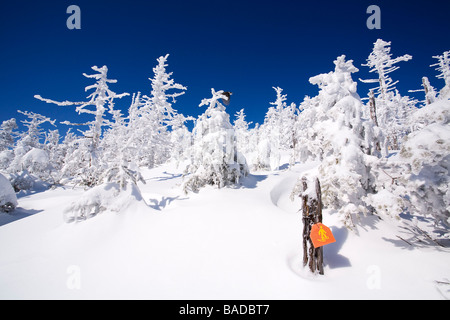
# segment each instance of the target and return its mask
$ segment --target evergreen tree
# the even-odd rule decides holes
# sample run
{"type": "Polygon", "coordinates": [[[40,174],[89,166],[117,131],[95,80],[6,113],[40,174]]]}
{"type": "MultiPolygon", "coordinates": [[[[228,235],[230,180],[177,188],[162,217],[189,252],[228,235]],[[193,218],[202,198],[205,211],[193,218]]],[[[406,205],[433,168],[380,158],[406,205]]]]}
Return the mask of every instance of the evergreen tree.
{"type": "Polygon", "coordinates": [[[95,79],[96,83],[85,88],[85,91],[94,90],[87,98],[90,100],[84,102],[71,102],[69,101],[59,102],[43,98],[37,94],[35,98],[48,103],[52,103],[61,106],[68,106],[72,105],[76,106],[76,110],[79,114],[83,113],[93,115],[95,120],[80,124],[74,124],[64,120],[63,124],[69,125],[88,126],[88,130],[82,131],[83,137],[79,138],[77,142],[78,147],[73,153],[68,155],[63,171],[73,177],[77,176],[82,184],[88,186],[93,186],[101,183],[100,177],[106,168],[101,161],[102,157],[100,146],[101,139],[103,132],[103,126],[111,126],[111,121],[106,118],[106,112],[114,113],[114,100],[128,95],[128,93],[117,94],[109,89],[108,83],[116,83],[117,80],[107,79],[108,68],[105,66],[101,67],[93,66],[92,69],[98,73],[92,75],[82,74],[88,78],[95,79]]]}
{"type": "Polygon", "coordinates": [[[237,151],[236,138],[235,131],[229,120],[229,115],[226,113],[225,108],[218,100],[227,98],[222,91],[216,91],[211,88],[212,98],[208,99],[203,99],[200,106],[208,106],[204,114],[200,115],[193,130],[194,138],[192,149],[192,160],[190,165],[186,169],[186,174],[191,174],[184,183],[183,188],[187,193],[190,190],[195,192],[205,185],[214,185],[220,188],[239,183],[240,179],[248,174],[248,169],[245,157],[237,151]]]}
{"type": "Polygon", "coordinates": [[[441,99],[449,99],[450,97],[450,50],[445,52],[442,55],[432,56],[439,61],[435,64],[431,65],[433,67],[434,65],[439,73],[437,77],[437,78],[442,79],[445,81],[445,86],[440,90],[438,98],[441,99]]]}
{"type": "MultiPolygon", "coordinates": [[[[365,83],[378,83],[376,89],[376,116],[380,127],[387,132],[387,146],[395,150],[399,150],[399,142],[407,129],[401,126],[406,122],[407,116],[411,113],[413,109],[405,110],[397,110],[405,105],[398,105],[395,101],[400,99],[399,94],[395,87],[398,81],[393,81],[389,74],[399,69],[396,65],[398,62],[411,60],[412,56],[406,54],[393,59],[390,51],[390,47],[391,43],[379,39],[374,43],[374,47],[367,60],[367,64],[362,65],[369,67],[371,72],[376,72],[379,79],[359,80],[365,83]]],[[[409,106],[410,104],[405,104],[409,106]]]]}
{"type": "Polygon", "coordinates": [[[358,71],[351,60],[345,62],[345,56],[340,56],[334,62],[336,70],[327,74],[323,74],[310,78],[310,82],[319,86],[320,90],[319,95],[312,99],[306,99],[307,103],[303,104],[304,110],[299,117],[300,122],[304,120],[311,126],[307,135],[311,140],[303,139],[304,147],[308,149],[305,154],[321,161],[318,171],[322,189],[322,199],[324,206],[338,211],[344,223],[351,229],[355,224],[354,217],[371,212],[370,206],[364,199],[369,194],[375,192],[372,169],[378,158],[374,156],[377,152],[374,140],[373,122],[362,117],[363,104],[356,90],[356,84],[352,79],[351,74],[358,71]]]}

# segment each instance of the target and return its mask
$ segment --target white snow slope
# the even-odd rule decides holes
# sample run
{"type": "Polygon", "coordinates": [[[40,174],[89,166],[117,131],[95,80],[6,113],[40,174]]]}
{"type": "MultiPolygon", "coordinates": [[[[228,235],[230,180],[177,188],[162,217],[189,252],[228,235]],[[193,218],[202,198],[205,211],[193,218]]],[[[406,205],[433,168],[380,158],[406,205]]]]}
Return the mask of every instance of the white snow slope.
{"type": "MultiPolygon", "coordinates": [[[[255,173],[245,179],[241,187],[220,189],[205,187],[196,194],[183,195],[180,187],[182,170],[170,165],[143,171],[147,184],[140,186],[144,201],[136,201],[120,212],[103,212],[85,221],[69,223],[63,221],[63,210],[83,194],[83,190],[63,187],[19,198],[19,208],[12,214],[0,214],[0,299],[276,299],[450,299],[450,250],[411,232],[413,224],[410,220],[382,220],[377,217],[365,217],[365,227],[359,227],[357,232],[348,231],[329,211],[325,210],[323,223],[332,229],[336,242],[324,247],[325,275],[312,275],[302,264],[300,198],[292,203],[289,199],[290,192],[303,171],[315,167],[317,162],[295,166],[292,170],[255,173]]],[[[420,218],[421,223],[425,225],[426,219],[420,218]]]]}

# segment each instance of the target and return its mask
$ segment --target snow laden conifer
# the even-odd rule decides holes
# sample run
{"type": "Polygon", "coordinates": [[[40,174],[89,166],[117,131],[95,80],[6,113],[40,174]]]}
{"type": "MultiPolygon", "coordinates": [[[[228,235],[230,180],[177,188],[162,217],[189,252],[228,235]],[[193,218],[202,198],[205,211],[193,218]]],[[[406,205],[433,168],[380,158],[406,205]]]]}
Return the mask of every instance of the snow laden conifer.
{"type": "Polygon", "coordinates": [[[86,78],[95,79],[96,83],[85,88],[85,91],[94,90],[87,98],[90,100],[83,102],[72,102],[68,101],[60,102],[43,98],[39,95],[35,95],[35,98],[48,103],[52,103],[61,106],[76,106],[76,112],[79,114],[90,114],[95,118],[91,121],[79,124],[74,124],[64,120],[63,124],[81,126],[88,126],[87,130],[81,131],[82,137],[73,142],[76,146],[73,153],[67,155],[62,171],[64,176],[71,177],[76,177],[79,183],[86,186],[94,186],[103,182],[100,179],[105,168],[102,162],[102,151],[100,147],[101,138],[103,133],[103,127],[111,125],[111,121],[107,119],[107,111],[112,112],[114,109],[114,100],[128,95],[128,93],[118,94],[109,89],[108,84],[117,82],[117,80],[109,79],[107,77],[108,68],[105,66],[101,67],[93,66],[92,69],[98,73],[90,75],[83,73],[86,78]]]}
{"type": "Polygon", "coordinates": [[[234,121],[233,125],[235,132],[236,136],[237,150],[243,154],[247,154],[251,150],[249,144],[250,140],[249,131],[249,125],[253,122],[247,122],[245,118],[247,118],[245,114],[244,109],[239,110],[241,111],[236,112],[234,121]]]}
{"type": "Polygon", "coordinates": [[[55,120],[52,120],[48,117],[33,112],[17,110],[18,112],[26,116],[29,119],[21,121],[27,129],[26,131],[20,134],[13,151],[14,153],[14,157],[9,166],[8,171],[13,174],[13,183],[17,188],[15,189],[22,189],[26,185],[31,187],[33,183],[32,181],[25,183],[19,181],[23,180],[19,177],[26,175],[28,177],[28,172],[29,173],[42,180],[51,182],[51,172],[53,168],[52,164],[50,162],[49,153],[45,149],[44,144],[40,141],[44,136],[43,124],[48,123],[54,126],[55,120]]]}
{"type": "Polygon", "coordinates": [[[376,115],[378,124],[386,134],[387,140],[387,147],[391,149],[398,150],[400,141],[407,131],[406,120],[413,110],[414,102],[398,104],[396,102],[402,99],[399,93],[394,87],[399,81],[394,81],[389,74],[399,69],[397,62],[412,60],[412,56],[406,54],[392,59],[391,48],[391,42],[387,42],[379,38],[375,43],[372,51],[367,59],[367,63],[362,65],[369,67],[371,73],[374,72],[378,74],[378,79],[373,79],[359,80],[365,83],[377,83],[378,85],[375,89],[375,95],[376,115]]]}
{"type": "Polygon", "coordinates": [[[172,122],[172,130],[170,135],[171,151],[171,160],[175,162],[176,166],[190,158],[190,152],[192,144],[192,134],[188,129],[185,124],[188,121],[192,121],[196,119],[192,117],[187,117],[181,114],[177,114],[174,118],[172,122]]]}
{"type": "Polygon", "coordinates": [[[108,183],[117,183],[123,191],[126,187],[129,182],[135,185],[140,181],[145,184],[145,180],[141,176],[137,163],[134,161],[130,147],[131,142],[130,138],[132,135],[129,127],[120,111],[121,110],[111,110],[113,121],[110,128],[107,129],[101,142],[102,156],[103,157],[102,162],[106,168],[102,174],[101,181],[108,183]]]}
{"type": "Polygon", "coordinates": [[[15,134],[14,130],[18,128],[15,117],[13,118],[2,122],[0,126],[0,171],[6,171],[10,164],[14,156],[13,151],[15,140],[15,134]]]}
{"type": "Polygon", "coordinates": [[[398,158],[406,170],[402,170],[400,175],[401,185],[405,186],[405,193],[404,197],[407,201],[409,211],[415,214],[431,215],[438,226],[442,222],[447,228],[450,227],[450,146],[450,100],[446,99],[442,99],[424,107],[415,113],[413,117],[414,123],[422,125],[407,136],[398,158]]]}
{"type": "Polygon", "coordinates": [[[411,119],[413,124],[412,131],[405,138],[399,153],[385,160],[377,173],[377,193],[367,196],[377,214],[396,215],[403,213],[408,213],[415,217],[426,216],[431,216],[434,220],[436,227],[448,235],[450,224],[450,192],[448,187],[450,183],[449,173],[450,163],[450,100],[438,100],[416,111],[411,119]]]}
{"type": "Polygon", "coordinates": [[[150,168],[163,163],[170,158],[172,153],[171,149],[172,145],[171,140],[171,129],[179,125],[178,113],[173,107],[177,97],[183,95],[188,88],[177,83],[171,78],[173,73],[166,72],[168,54],[157,59],[158,64],[153,70],[154,74],[153,78],[148,78],[151,82],[151,90],[150,95],[141,95],[141,93],[136,94],[133,98],[133,102],[129,112],[129,125],[135,138],[133,141],[136,153],[137,161],[140,166],[146,166],[150,168]]]}
{"type": "Polygon", "coordinates": [[[372,169],[376,164],[378,159],[375,155],[379,155],[374,142],[376,134],[373,129],[373,122],[362,117],[363,105],[357,91],[357,86],[350,75],[358,71],[352,60],[346,61],[343,54],[334,61],[335,71],[327,74],[323,74],[310,78],[310,82],[319,86],[320,90],[319,95],[313,99],[308,98],[303,105],[303,111],[299,116],[299,122],[305,121],[309,128],[302,140],[306,149],[303,153],[307,158],[321,161],[318,171],[322,189],[322,200],[325,207],[336,210],[347,227],[352,228],[356,223],[355,219],[361,214],[365,214],[371,211],[370,206],[364,200],[366,195],[374,192],[374,180],[372,169]]]}
{"type": "Polygon", "coordinates": [[[432,67],[436,67],[436,69],[439,73],[437,77],[437,78],[442,79],[445,81],[445,86],[440,90],[438,99],[450,99],[450,50],[445,52],[441,55],[434,56],[432,57],[438,60],[438,62],[430,66],[432,67]]]}
{"type": "Polygon", "coordinates": [[[207,106],[206,110],[197,120],[193,132],[193,143],[191,155],[191,163],[186,169],[186,174],[190,174],[185,177],[183,188],[185,192],[192,191],[196,192],[202,187],[206,185],[213,185],[219,188],[239,183],[240,179],[248,174],[248,169],[245,157],[237,151],[236,138],[235,131],[229,120],[229,115],[226,113],[225,108],[218,100],[226,98],[222,90],[217,92],[211,88],[212,96],[210,99],[203,99],[199,106],[207,106]]]}
{"type": "Polygon", "coordinates": [[[269,103],[273,106],[269,108],[265,116],[264,123],[258,128],[258,142],[256,154],[253,164],[254,169],[259,170],[277,170],[280,166],[282,147],[291,143],[289,141],[292,134],[293,127],[289,125],[293,123],[286,117],[291,109],[287,107],[286,101],[287,99],[287,94],[282,94],[283,90],[279,87],[273,87],[276,93],[276,100],[269,103]]]}

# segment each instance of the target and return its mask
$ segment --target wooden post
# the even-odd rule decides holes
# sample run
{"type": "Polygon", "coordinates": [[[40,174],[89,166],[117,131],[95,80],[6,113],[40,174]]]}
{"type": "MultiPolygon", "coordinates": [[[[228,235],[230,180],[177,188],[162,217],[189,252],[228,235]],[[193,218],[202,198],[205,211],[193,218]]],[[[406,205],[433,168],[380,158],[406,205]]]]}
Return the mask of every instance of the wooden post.
{"type": "Polygon", "coordinates": [[[314,273],[317,271],[322,275],[324,274],[323,265],[323,247],[314,248],[310,235],[312,226],[317,223],[322,222],[322,211],[321,188],[318,178],[315,179],[315,193],[313,197],[306,192],[308,188],[308,181],[306,177],[302,177],[302,203],[303,239],[303,266],[309,265],[310,270],[314,273]]]}

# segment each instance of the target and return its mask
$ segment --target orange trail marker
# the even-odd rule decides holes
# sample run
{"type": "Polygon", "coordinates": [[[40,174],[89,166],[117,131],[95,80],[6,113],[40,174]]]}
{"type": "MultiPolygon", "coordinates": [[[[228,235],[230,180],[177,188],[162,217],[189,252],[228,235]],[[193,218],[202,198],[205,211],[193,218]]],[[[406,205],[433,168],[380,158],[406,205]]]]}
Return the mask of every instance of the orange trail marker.
{"type": "Polygon", "coordinates": [[[312,226],[310,236],[311,241],[313,242],[314,248],[317,248],[330,243],[336,242],[336,241],[330,229],[326,226],[321,223],[317,223],[312,226]]]}

